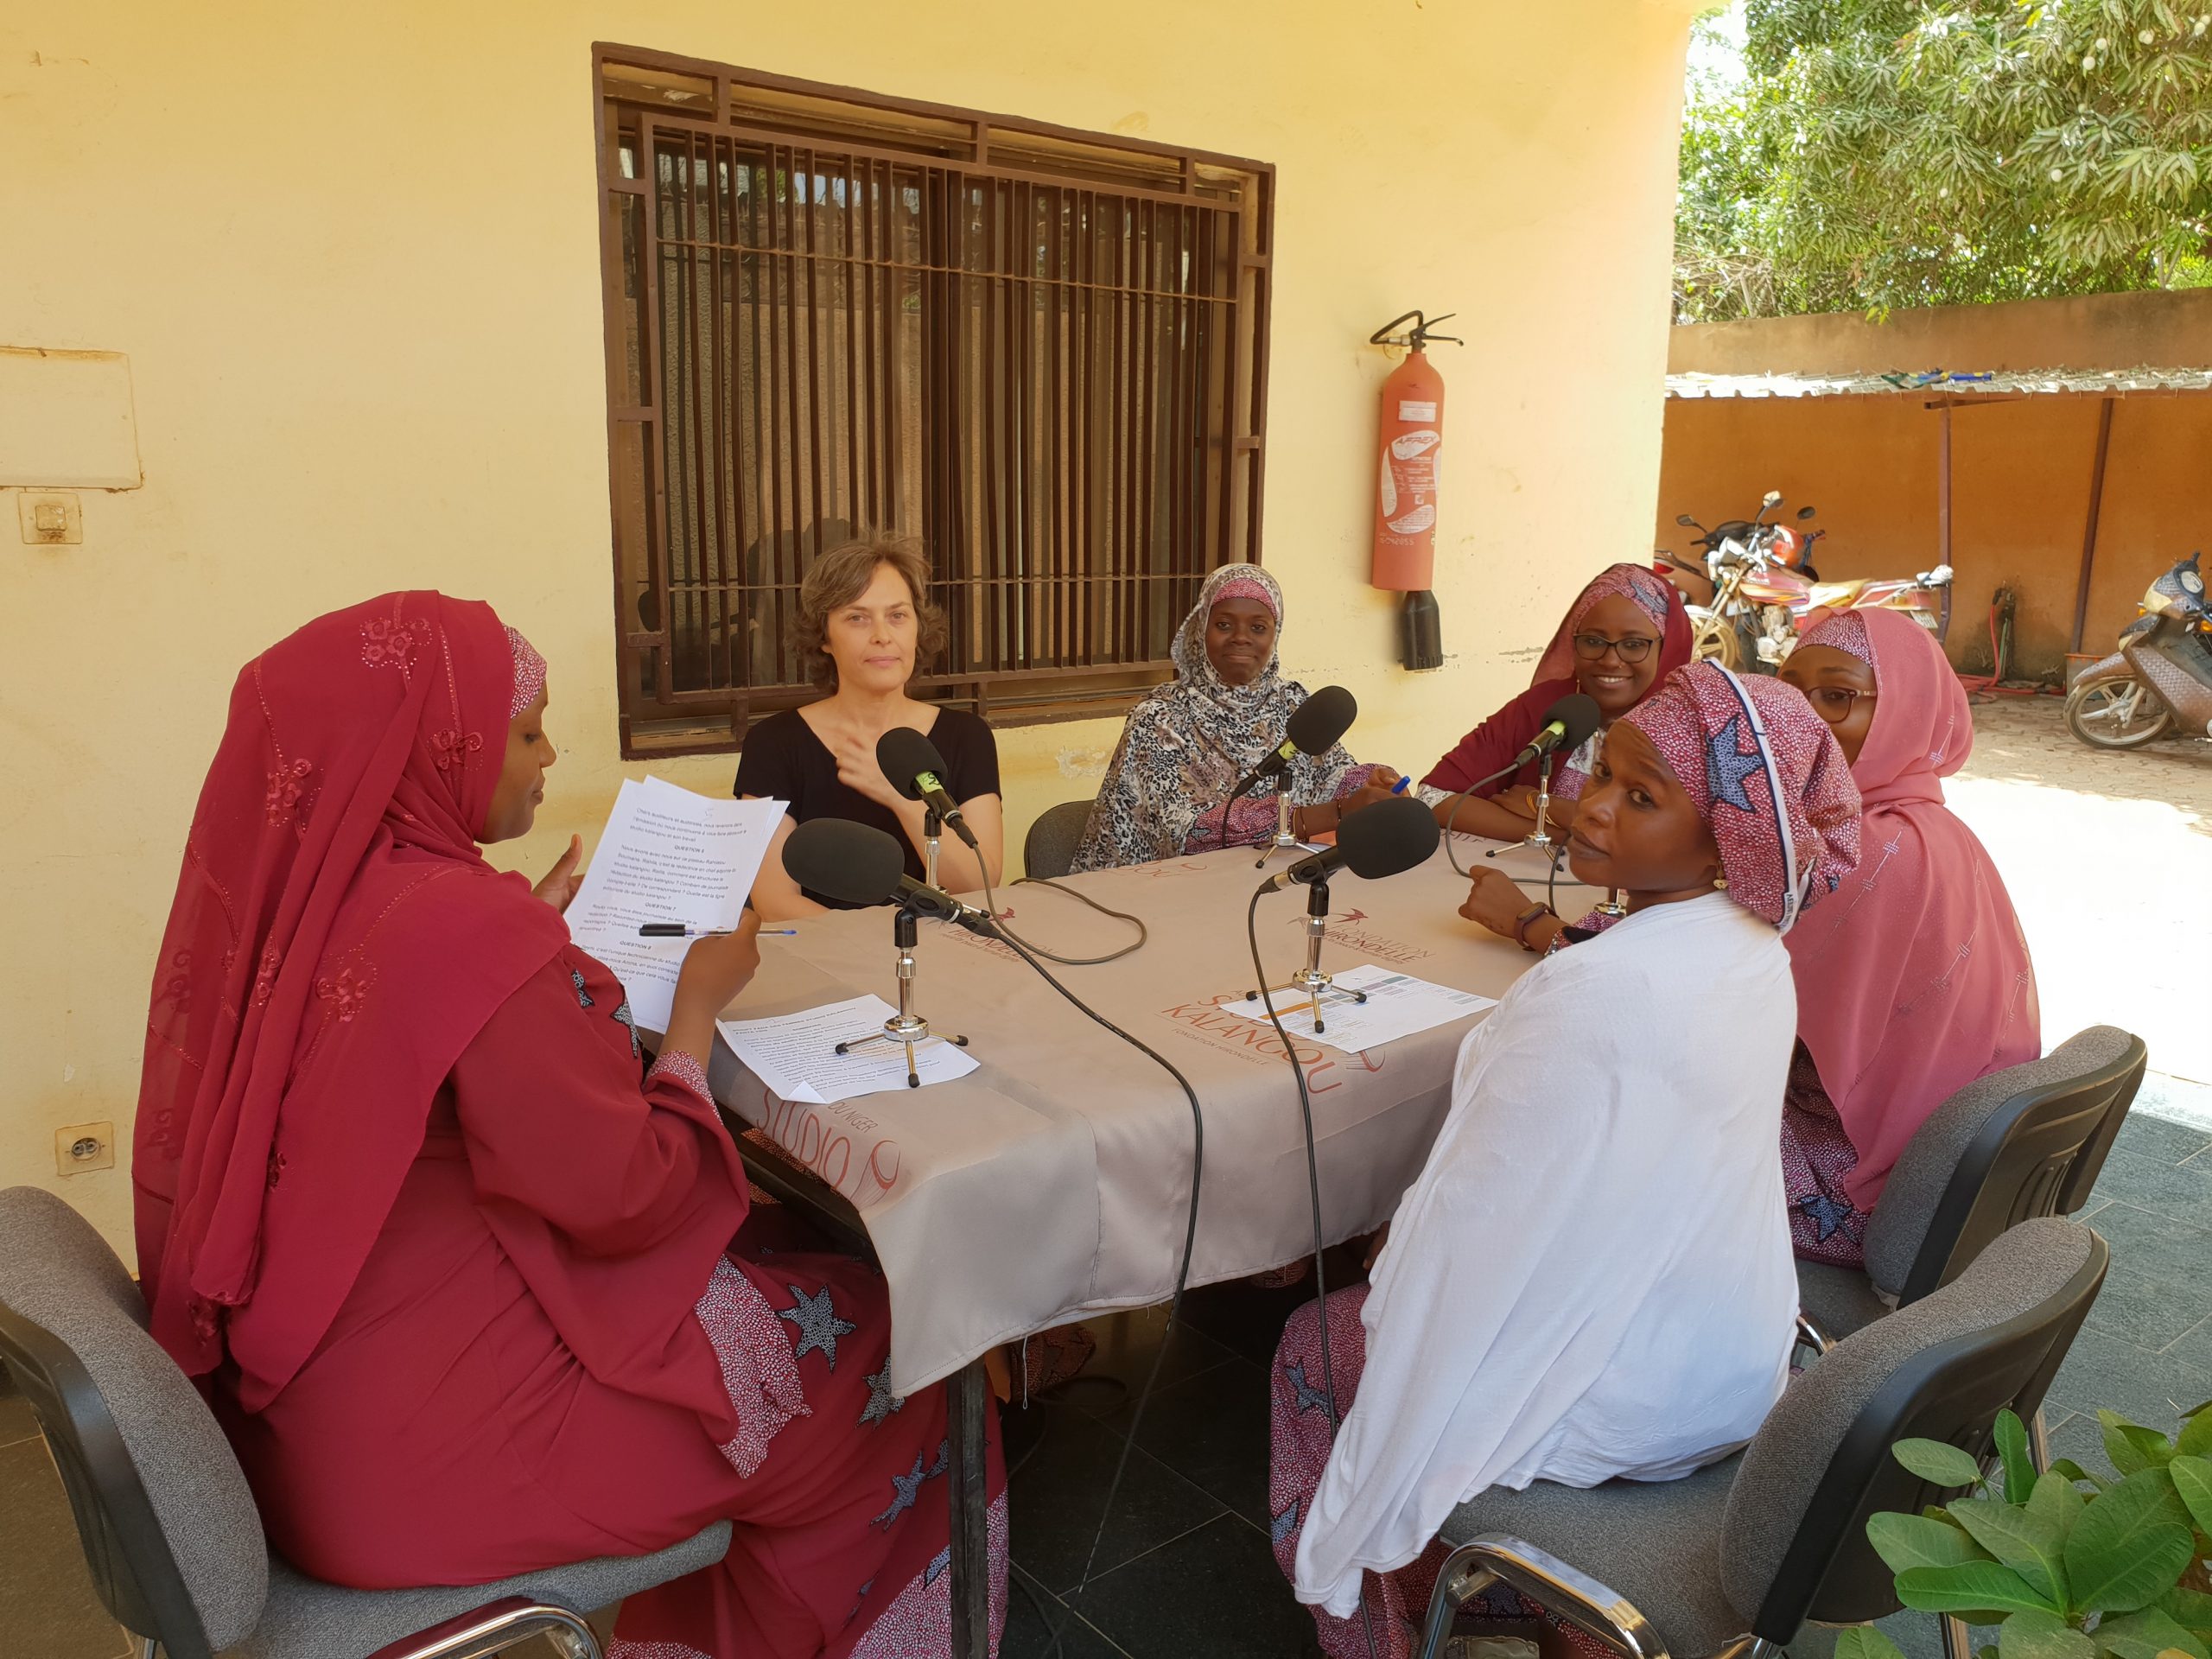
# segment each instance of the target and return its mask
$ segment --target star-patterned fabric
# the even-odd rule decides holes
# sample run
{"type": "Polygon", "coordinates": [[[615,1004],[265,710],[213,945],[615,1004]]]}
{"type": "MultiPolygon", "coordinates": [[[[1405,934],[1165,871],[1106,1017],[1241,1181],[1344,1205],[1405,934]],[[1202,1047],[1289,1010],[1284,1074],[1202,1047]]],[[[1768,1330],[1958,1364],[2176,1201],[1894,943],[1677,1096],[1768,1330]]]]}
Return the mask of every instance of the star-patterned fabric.
{"type": "Polygon", "coordinates": [[[1801,912],[1834,890],[1859,861],[1859,797],[1842,752],[1827,727],[1797,690],[1769,677],[1734,675],[1713,663],[1698,663],[1679,671],[1624,718],[1648,736],[1715,836],[1730,899],[1787,932],[1801,912]]]}
{"type": "MultiPolygon", "coordinates": [[[[1287,1320],[1271,1370],[1270,1535],[1274,1554],[1287,1580],[1294,1578],[1296,1553],[1303,1523],[1333,1445],[1327,1396],[1322,1390],[1319,1330],[1324,1307],[1328,1322],[1331,1365],[1340,1415],[1351,1409],[1367,1361],[1366,1334],[1361,1317],[1370,1287],[1359,1284],[1332,1292],[1325,1303],[1307,1302],[1287,1320]]],[[[1406,1567],[1366,1577],[1365,1603],[1374,1634],[1376,1659],[1408,1659],[1417,1645],[1418,1632],[1447,1548],[1437,1542],[1406,1567]]],[[[1359,1615],[1340,1619],[1313,1608],[1319,1646],[1330,1659],[1368,1659],[1367,1637],[1359,1615]]],[[[1472,1621],[1538,1617],[1543,1611],[1499,1590],[1471,1600],[1464,1616],[1472,1621]]],[[[1571,1625],[1545,1617],[1575,1659],[1614,1659],[1601,1645],[1571,1625]]]]}
{"type": "MultiPolygon", "coordinates": [[[[2040,1056],[2040,1014],[2033,961],[2002,878],[1978,837],[1945,805],[1942,782],[1968,759],[1974,738],[1970,704],[1935,638],[1903,613],[1879,610],[1839,615],[1807,633],[1804,645],[1833,645],[1869,663],[1876,684],[1875,713],[1852,772],[1864,804],[1859,868],[1786,939],[1797,981],[1798,1034],[1853,1157],[1837,1178],[1840,1195],[1860,1213],[1872,1212],[1897,1157],[1931,1111],[1976,1077],[2040,1056]]],[[[1784,1118],[1785,1166],[1809,1169],[1814,1148],[1788,1154],[1789,1135],[1811,1121],[1794,1114],[1784,1118]]],[[[1820,1195],[1792,1187],[1792,1201],[1820,1195]]]]}

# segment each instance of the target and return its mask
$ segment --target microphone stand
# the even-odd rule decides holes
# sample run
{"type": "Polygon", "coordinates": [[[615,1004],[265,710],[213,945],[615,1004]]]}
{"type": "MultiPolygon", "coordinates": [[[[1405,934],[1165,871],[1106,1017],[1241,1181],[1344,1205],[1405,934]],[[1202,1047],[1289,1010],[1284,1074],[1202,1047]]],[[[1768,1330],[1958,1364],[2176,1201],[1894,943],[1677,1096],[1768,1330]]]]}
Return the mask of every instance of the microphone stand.
{"type": "Polygon", "coordinates": [[[933,887],[939,887],[938,874],[939,850],[944,825],[942,817],[933,806],[925,807],[924,830],[925,885],[933,887]]]}
{"type": "Polygon", "coordinates": [[[1254,868],[1263,868],[1269,857],[1277,851],[1296,851],[1303,845],[1292,832],[1292,804],[1287,788],[1279,788],[1277,793],[1277,823],[1274,833],[1255,863],[1254,868]]]}
{"type": "Polygon", "coordinates": [[[1529,835],[1508,846],[1491,849],[1484,856],[1494,858],[1514,847],[1526,847],[1540,853],[1550,862],[1554,862],[1564,838],[1554,836],[1548,833],[1549,783],[1556,751],[1547,751],[1541,759],[1535,828],[1529,835]]]}
{"type": "MultiPolygon", "coordinates": [[[[1330,895],[1325,880],[1310,884],[1306,918],[1305,923],[1306,963],[1304,969],[1291,975],[1286,982],[1268,988],[1271,990],[1303,992],[1309,996],[1316,1035],[1325,1031],[1323,1014],[1325,998],[1334,995],[1363,1005],[1369,1000],[1366,992],[1334,986],[1332,976],[1319,969],[1320,953],[1330,912],[1330,895]]],[[[1277,1010],[1278,1017],[1300,1011],[1295,1008],[1277,1010]]],[[[1248,992],[1248,1001],[1259,998],[1259,991],[1248,992]]]]}
{"type": "Polygon", "coordinates": [[[1608,887],[1605,899],[1594,907],[1595,912],[1617,920],[1627,913],[1624,905],[1620,902],[1618,887],[1608,887]]]}
{"type": "MultiPolygon", "coordinates": [[[[835,1053],[842,1058],[876,1042],[903,1046],[906,1063],[908,1088],[919,1088],[920,1081],[914,1060],[915,1047],[933,1039],[928,1020],[914,1011],[913,982],[917,968],[913,952],[918,938],[917,917],[912,909],[902,905],[894,914],[894,944],[896,948],[897,1010],[893,1016],[883,1022],[882,1031],[835,1045],[835,1053]]],[[[964,1048],[969,1041],[964,1034],[945,1039],[964,1048]]]]}

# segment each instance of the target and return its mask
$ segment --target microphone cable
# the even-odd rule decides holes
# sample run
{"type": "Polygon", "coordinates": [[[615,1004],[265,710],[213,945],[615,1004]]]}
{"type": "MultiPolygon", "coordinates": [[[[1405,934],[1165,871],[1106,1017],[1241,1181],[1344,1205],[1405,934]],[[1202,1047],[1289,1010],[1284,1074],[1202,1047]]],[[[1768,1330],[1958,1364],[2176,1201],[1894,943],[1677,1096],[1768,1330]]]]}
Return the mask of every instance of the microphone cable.
{"type": "Polygon", "coordinates": [[[1053,889],[1075,899],[1101,914],[1134,925],[1137,936],[1134,942],[1107,954],[1090,957],[1070,957],[1054,953],[1030,941],[1022,939],[998,916],[993,885],[986,874],[982,887],[995,929],[1033,956],[1065,966],[1092,966],[1111,963],[1135,953],[1148,942],[1148,927],[1141,917],[1108,906],[1077,889],[1052,878],[1017,877],[1010,887],[1029,884],[1053,889]]]}
{"type": "Polygon", "coordinates": [[[1447,859],[1455,874],[1464,879],[1471,880],[1471,872],[1461,867],[1451,842],[1459,813],[1474,791],[1510,775],[1526,763],[1516,758],[1513,763],[1456,792],[1453,805],[1445,825],[1445,839],[1447,859]]]}
{"type": "MultiPolygon", "coordinates": [[[[1324,1232],[1319,1190],[1317,1151],[1310,1096],[1305,1074],[1274,1004],[1256,938],[1256,915],[1259,903],[1268,889],[1263,885],[1255,890],[1248,906],[1247,934],[1261,1000],[1294,1076],[1301,1114],[1308,1177],[1315,1275],[1317,1327],[1319,1338],[1325,1397],[1332,1447],[1341,1429],[1335,1395],[1326,1305],[1324,1232]]],[[[1359,1597],[1363,1635],[1369,1659],[1377,1659],[1371,1610],[1363,1574],[1359,1597]]]]}
{"type": "MultiPolygon", "coordinates": [[[[1184,1073],[1163,1055],[1096,1011],[1065,987],[1046,969],[1029,947],[994,919],[990,931],[1019,954],[1054,990],[1086,1017],[1149,1058],[1174,1078],[1188,1101],[1193,1122],[1193,1157],[1191,1192],[1183,1247],[1175,1278],[1166,1325],[1136,1404],[1121,1450],[1081,1578],[1070,1599],[1086,1591],[1109,1518],[1179,1314],[1193,1255],[1203,1175],[1204,1116],[1195,1090],[1184,1073]]],[[[1053,1650],[1059,1649],[1061,1632],[1053,1629],[1053,1650]]]]}

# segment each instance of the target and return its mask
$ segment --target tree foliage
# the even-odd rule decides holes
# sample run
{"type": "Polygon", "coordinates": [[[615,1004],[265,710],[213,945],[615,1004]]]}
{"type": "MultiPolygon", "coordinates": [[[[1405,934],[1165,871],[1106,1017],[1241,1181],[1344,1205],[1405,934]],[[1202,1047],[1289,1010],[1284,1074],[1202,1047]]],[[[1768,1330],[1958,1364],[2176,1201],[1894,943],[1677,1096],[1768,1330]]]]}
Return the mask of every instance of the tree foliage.
{"type": "Polygon", "coordinates": [[[1932,305],[2212,283],[2212,0],[1748,0],[1742,76],[1693,73],[1686,110],[1677,222],[1676,311],[1680,320],[1932,305]]]}

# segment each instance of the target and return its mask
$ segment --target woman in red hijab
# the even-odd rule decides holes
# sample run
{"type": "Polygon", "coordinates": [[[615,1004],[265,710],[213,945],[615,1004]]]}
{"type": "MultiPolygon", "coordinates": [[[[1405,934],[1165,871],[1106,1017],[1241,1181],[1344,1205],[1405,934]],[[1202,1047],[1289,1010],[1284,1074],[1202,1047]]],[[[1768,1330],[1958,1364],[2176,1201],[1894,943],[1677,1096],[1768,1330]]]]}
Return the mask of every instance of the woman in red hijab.
{"type": "MultiPolygon", "coordinates": [[[[480,1582],[583,1558],[657,1550],[725,1517],[736,1524],[722,1563],[626,1603],[612,1659],[807,1658],[942,1653],[949,1643],[944,1396],[888,1394],[888,1315],[880,1279],[843,1257],[747,1251],[742,1167],[705,1086],[715,1016],[758,965],[751,931],[691,948],[658,1059],[647,1072],[620,984],[570,942],[559,912],[573,893],[575,845],[538,889],[486,863],[476,845],[526,832],[551,765],[543,659],[483,604],[404,592],[320,618],[246,665],[194,817],[154,984],[133,1163],[142,1277],[157,1339],[208,1391],[239,1451],[275,1547],[312,1575],[365,1588],[480,1582]]],[[[991,1510],[994,1626],[1003,1610],[1003,1497],[991,1510]]]]}
{"type": "Polygon", "coordinates": [[[1538,732],[1548,709],[1560,698],[1580,690],[1598,703],[1604,723],[1580,750],[1554,762],[1550,821],[1566,829],[1606,729],[1691,658],[1691,627],[1680,595],[1670,583],[1646,567],[1620,563],[1602,572],[1582,590],[1538,663],[1530,687],[1470,732],[1421,779],[1421,798],[1434,808],[1440,825],[1502,840],[1517,840],[1533,830],[1538,766],[1532,761],[1503,779],[1493,779],[1538,732]]]}
{"type": "Polygon", "coordinates": [[[1841,613],[1808,632],[1780,671],[1832,725],[1865,802],[1861,866],[1840,892],[1788,938],[1798,994],[1798,1039],[1783,1119],[1783,1154],[1795,1246],[1801,1258],[1853,1267],[1863,1261],[1863,1228],[1899,1154],[1923,1122],[1953,1093],[1981,1076],[2040,1056],[2039,1006],[2032,960],[2002,879],[1974,833],[1945,805],[1942,781],[1965,764],[1974,737],[1968,702],[1936,639],[1900,612],[1841,613]]]}

